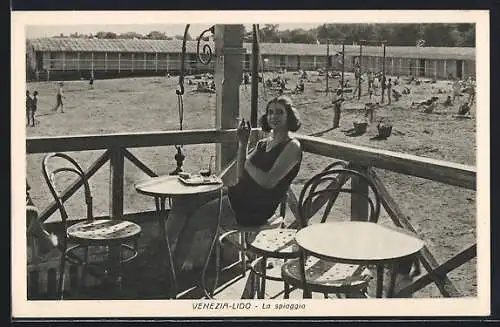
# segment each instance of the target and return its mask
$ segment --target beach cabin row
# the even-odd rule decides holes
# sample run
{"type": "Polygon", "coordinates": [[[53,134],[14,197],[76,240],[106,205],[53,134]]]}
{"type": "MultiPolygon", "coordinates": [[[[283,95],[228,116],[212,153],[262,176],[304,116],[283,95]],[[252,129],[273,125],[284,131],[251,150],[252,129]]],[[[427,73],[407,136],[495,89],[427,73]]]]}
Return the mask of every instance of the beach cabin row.
{"type": "MultiPolygon", "coordinates": [[[[180,71],[182,40],[108,39],[83,38],[53,38],[28,39],[26,43],[27,80],[40,79],[63,79],[88,78],[92,70],[96,77],[118,77],[124,75],[139,75],[148,76],[169,74],[175,74],[180,71]]],[[[290,71],[326,69],[328,64],[330,69],[340,71],[351,72],[359,63],[363,72],[368,71],[380,72],[384,69],[390,75],[426,77],[440,79],[456,77],[462,79],[475,75],[475,48],[439,47],[386,47],[385,58],[382,46],[363,46],[355,45],[342,45],[274,43],[261,43],[260,48],[261,69],[268,71],[276,71],[285,69],[290,71]]],[[[197,59],[196,41],[187,41],[186,48],[185,68],[187,75],[214,71],[214,59],[207,66],[197,59]]],[[[243,43],[244,70],[250,71],[251,65],[252,43],[243,43]]]]}

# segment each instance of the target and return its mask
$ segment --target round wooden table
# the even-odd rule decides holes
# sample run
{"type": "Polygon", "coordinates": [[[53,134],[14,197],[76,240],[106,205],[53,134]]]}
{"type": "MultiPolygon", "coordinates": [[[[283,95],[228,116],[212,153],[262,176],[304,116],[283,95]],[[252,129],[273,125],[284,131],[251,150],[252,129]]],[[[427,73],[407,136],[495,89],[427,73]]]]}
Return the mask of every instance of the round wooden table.
{"type": "Polygon", "coordinates": [[[413,236],[396,229],[385,227],[375,223],[369,222],[346,221],[342,222],[320,223],[308,226],[297,232],[295,239],[299,247],[309,254],[321,259],[350,264],[371,264],[377,266],[377,280],[376,297],[382,297],[383,277],[384,264],[394,264],[400,261],[411,257],[418,253],[424,245],[423,241],[413,236]]]}
{"type": "Polygon", "coordinates": [[[153,177],[135,184],[135,188],[138,193],[154,197],[155,199],[156,209],[159,214],[159,218],[161,229],[161,234],[166,246],[173,285],[173,291],[171,295],[172,299],[176,297],[178,288],[174,263],[167,232],[166,231],[166,220],[168,220],[168,212],[166,209],[166,199],[169,197],[170,207],[172,198],[176,197],[198,195],[202,195],[219,191],[219,202],[222,198],[222,193],[223,183],[199,185],[188,185],[180,181],[177,175],[167,175],[165,176],[153,177]]]}

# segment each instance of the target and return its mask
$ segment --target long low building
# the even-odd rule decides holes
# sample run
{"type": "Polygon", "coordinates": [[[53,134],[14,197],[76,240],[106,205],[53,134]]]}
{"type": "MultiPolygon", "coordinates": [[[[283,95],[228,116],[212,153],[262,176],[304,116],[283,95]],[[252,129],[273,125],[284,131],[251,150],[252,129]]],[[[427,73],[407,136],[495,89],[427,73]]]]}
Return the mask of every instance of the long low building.
{"type": "MultiPolygon", "coordinates": [[[[36,79],[62,79],[87,78],[92,70],[96,77],[112,77],[136,75],[159,75],[179,73],[182,40],[107,39],[87,38],[54,38],[27,39],[26,46],[27,78],[31,80],[36,79]]],[[[475,48],[469,47],[403,47],[387,46],[385,50],[385,66],[383,46],[368,46],[344,45],[344,71],[351,71],[359,61],[363,70],[382,71],[383,67],[388,75],[409,75],[425,77],[442,78],[475,76],[476,59],[475,48]]],[[[314,70],[327,67],[328,61],[333,70],[342,70],[342,45],[274,43],[260,43],[260,52],[264,71],[281,69],[294,70],[314,70]]],[[[207,66],[197,60],[197,41],[187,41],[185,65],[188,74],[213,71],[214,60],[207,66]]],[[[244,43],[245,52],[244,59],[244,69],[248,71],[251,65],[252,43],[244,43]]]]}

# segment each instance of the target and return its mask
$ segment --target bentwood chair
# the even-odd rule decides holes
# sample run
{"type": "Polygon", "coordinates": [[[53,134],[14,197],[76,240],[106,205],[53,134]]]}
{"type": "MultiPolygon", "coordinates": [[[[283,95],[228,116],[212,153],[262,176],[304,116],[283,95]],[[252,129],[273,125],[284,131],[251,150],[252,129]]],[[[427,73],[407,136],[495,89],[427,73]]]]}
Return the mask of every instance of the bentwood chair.
{"type": "Polygon", "coordinates": [[[129,262],[138,255],[138,239],[141,233],[141,227],[135,223],[123,220],[95,219],[93,213],[92,198],[87,177],[78,163],[69,155],[62,153],[53,153],[45,156],[42,165],[44,178],[60,212],[63,230],[63,234],[58,239],[58,246],[62,254],[60,260],[58,286],[57,290],[59,298],[63,299],[66,262],[82,265],[82,272],[80,286],[85,282],[86,273],[89,266],[103,266],[105,277],[112,269],[120,286],[122,277],[122,264],[129,262]],[[77,181],[83,185],[86,208],[86,217],[84,221],[71,224],[65,205],[66,198],[58,191],[55,178],[62,175],[61,173],[69,173],[77,176],[77,181]],[[89,249],[99,250],[105,248],[105,259],[100,262],[94,261],[89,261],[89,249]],[[65,161],[66,166],[53,169],[49,168],[56,165],[55,161],[65,161]],[[116,260],[111,259],[116,254],[116,260]]]}
{"type": "MultiPolygon", "coordinates": [[[[284,282],[279,273],[274,274],[267,269],[273,267],[268,265],[270,259],[274,259],[274,264],[281,264],[292,258],[298,258],[300,253],[298,248],[294,243],[294,237],[297,230],[297,224],[293,223],[287,229],[284,224],[287,198],[285,197],[282,201],[279,208],[279,213],[270,219],[270,223],[263,226],[253,227],[233,226],[230,230],[219,237],[219,242],[222,246],[224,239],[233,234],[239,234],[239,241],[236,245],[239,251],[243,269],[242,275],[246,276],[246,270],[250,267],[252,280],[250,297],[264,298],[266,289],[266,280],[280,281],[284,283],[284,297],[288,298],[291,290],[288,283],[284,282]],[[251,253],[255,258],[248,267],[247,265],[247,253],[251,253]]],[[[346,167],[347,163],[339,161],[331,164],[324,168],[324,172],[338,167],[346,167]]]]}
{"type": "MultiPolygon", "coordinates": [[[[285,263],[281,270],[283,280],[292,286],[304,290],[304,297],[311,297],[313,292],[323,293],[325,298],[329,298],[329,294],[334,294],[338,297],[366,297],[369,283],[372,278],[370,271],[367,266],[336,263],[317,258],[311,255],[305,256],[302,250],[299,257],[285,263]]],[[[318,211],[318,206],[325,206],[320,223],[326,222],[336,201],[342,193],[360,197],[366,200],[369,206],[368,222],[377,223],[380,212],[380,204],[379,195],[375,186],[368,177],[356,171],[348,169],[332,169],[316,175],[305,184],[299,198],[299,217],[302,229],[310,224],[314,213],[318,211]],[[360,179],[368,185],[370,190],[367,194],[358,192],[352,188],[352,178],[360,179]]]]}
{"type": "MultiPolygon", "coordinates": [[[[241,265],[241,278],[246,277],[247,271],[249,268],[248,259],[256,255],[249,247],[249,240],[259,235],[264,231],[268,231],[277,229],[284,230],[284,220],[286,208],[286,196],[280,203],[278,212],[268,220],[268,224],[261,226],[244,226],[240,225],[224,226],[219,226],[219,235],[217,239],[216,256],[216,267],[217,271],[216,275],[215,286],[217,286],[219,273],[226,271],[237,265],[241,265]],[[221,251],[229,245],[230,243],[238,252],[238,261],[235,262],[225,267],[221,267],[221,251]]],[[[252,285],[251,296],[255,296],[254,281],[252,281],[252,285]]]]}

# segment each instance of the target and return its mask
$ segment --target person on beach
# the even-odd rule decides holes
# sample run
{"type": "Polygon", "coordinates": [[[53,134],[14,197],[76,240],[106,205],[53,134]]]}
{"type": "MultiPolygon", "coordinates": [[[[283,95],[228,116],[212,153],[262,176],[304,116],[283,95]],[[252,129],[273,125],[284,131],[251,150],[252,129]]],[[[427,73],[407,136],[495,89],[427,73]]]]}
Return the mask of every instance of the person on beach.
{"type": "Polygon", "coordinates": [[[390,106],[391,102],[392,88],[392,85],[391,78],[389,78],[386,86],[387,92],[388,103],[390,106]]]}
{"type": "MultiPolygon", "coordinates": [[[[386,90],[387,86],[387,80],[385,75],[383,75],[381,81],[381,90],[382,94],[384,94],[386,90]]],[[[384,103],[384,100],[383,102],[381,98],[381,102],[384,103]]],[[[390,97],[389,98],[390,100],[390,97]]]]}
{"type": "Polygon", "coordinates": [[[64,112],[63,108],[64,106],[62,99],[64,98],[63,89],[63,82],[59,82],[58,85],[56,99],[56,106],[52,109],[57,112],[57,111],[60,106],[61,110],[61,113],[65,113],[64,112]]]}
{"type": "Polygon", "coordinates": [[[94,89],[94,72],[92,71],[90,72],[89,87],[90,89],[94,89]]]}
{"type": "Polygon", "coordinates": [[[339,126],[340,119],[341,113],[341,105],[344,100],[343,95],[342,97],[343,92],[339,89],[334,95],[332,101],[332,103],[334,106],[333,127],[332,125],[333,129],[340,127],[339,126]]]}
{"type": "Polygon", "coordinates": [[[26,108],[25,106],[26,113],[26,117],[27,121],[26,126],[29,126],[30,124],[30,112],[32,104],[32,98],[31,98],[29,90],[27,90],[26,93],[26,108]]]}
{"type": "Polygon", "coordinates": [[[31,126],[34,127],[35,127],[35,119],[34,117],[37,110],[38,98],[38,92],[35,90],[33,93],[33,98],[32,96],[31,104],[29,112],[29,116],[28,125],[31,120],[31,126]]]}
{"type": "MultiPolygon", "coordinates": [[[[289,97],[281,96],[275,98],[268,102],[265,114],[259,119],[263,131],[270,135],[258,141],[254,148],[248,151],[249,139],[251,128],[249,122],[242,120],[237,129],[238,146],[237,155],[237,180],[235,184],[225,188],[222,200],[222,208],[220,224],[221,228],[238,225],[243,226],[260,226],[272,223],[269,220],[275,213],[293,180],[298,174],[302,159],[302,152],[300,142],[288,133],[297,131],[301,125],[300,118],[289,97]]],[[[194,267],[201,266],[208,253],[209,244],[217,228],[217,215],[219,200],[217,195],[212,195],[208,202],[204,199],[190,197],[185,199],[179,199],[172,208],[169,220],[174,225],[179,222],[185,222],[178,233],[168,228],[170,240],[177,240],[175,245],[176,271],[189,270],[194,267]],[[211,237],[205,241],[193,242],[193,236],[197,231],[210,230],[211,237]],[[201,206],[193,205],[201,202],[201,206]]]]}
{"type": "Polygon", "coordinates": [[[452,86],[453,93],[452,102],[454,102],[456,98],[458,98],[460,97],[461,89],[461,84],[458,78],[454,81],[454,82],[452,86]]]}

